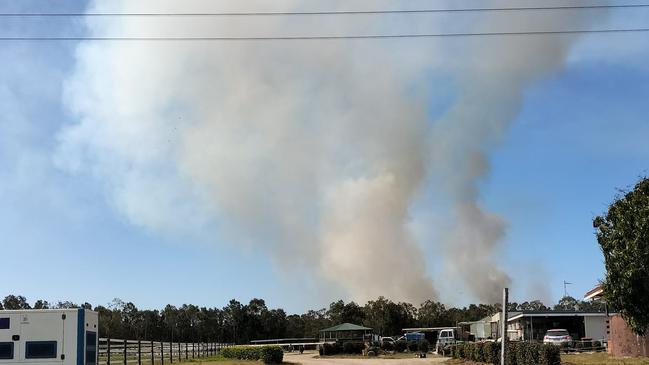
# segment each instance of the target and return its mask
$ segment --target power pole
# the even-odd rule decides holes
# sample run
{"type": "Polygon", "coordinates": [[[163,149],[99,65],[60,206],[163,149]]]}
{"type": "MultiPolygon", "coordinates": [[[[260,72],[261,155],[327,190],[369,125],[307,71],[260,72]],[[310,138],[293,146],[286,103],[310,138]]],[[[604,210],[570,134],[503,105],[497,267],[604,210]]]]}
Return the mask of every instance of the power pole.
{"type": "Polygon", "coordinates": [[[501,355],[500,364],[505,365],[506,352],[507,332],[507,320],[508,292],[508,288],[503,288],[503,300],[501,320],[501,355]]]}

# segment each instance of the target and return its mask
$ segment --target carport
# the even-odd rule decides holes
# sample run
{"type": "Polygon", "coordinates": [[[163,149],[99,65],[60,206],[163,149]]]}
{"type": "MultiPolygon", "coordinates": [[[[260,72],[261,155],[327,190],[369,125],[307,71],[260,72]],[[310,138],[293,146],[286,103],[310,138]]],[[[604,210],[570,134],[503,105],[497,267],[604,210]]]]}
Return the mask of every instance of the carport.
{"type": "Polygon", "coordinates": [[[508,319],[508,331],[510,340],[539,341],[543,341],[543,337],[549,329],[566,329],[575,341],[587,337],[596,340],[606,340],[606,334],[607,318],[606,313],[595,312],[561,311],[524,311],[519,314],[508,319]]]}

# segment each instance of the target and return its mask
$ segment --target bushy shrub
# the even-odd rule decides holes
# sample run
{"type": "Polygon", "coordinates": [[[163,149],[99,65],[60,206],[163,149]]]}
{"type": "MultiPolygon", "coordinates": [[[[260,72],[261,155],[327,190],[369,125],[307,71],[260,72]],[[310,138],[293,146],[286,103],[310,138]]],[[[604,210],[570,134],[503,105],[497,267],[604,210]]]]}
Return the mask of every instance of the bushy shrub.
{"type": "Polygon", "coordinates": [[[557,346],[549,344],[540,345],[540,365],[561,365],[561,359],[560,350],[557,346]]]}
{"type": "Polygon", "coordinates": [[[429,351],[430,345],[428,341],[424,339],[418,343],[418,350],[421,352],[426,353],[429,351]]]}
{"type": "Polygon", "coordinates": [[[345,342],[343,345],[343,352],[347,354],[361,354],[365,346],[362,342],[345,342]]]}
{"type": "Polygon", "coordinates": [[[339,344],[337,343],[323,343],[320,347],[319,351],[320,355],[334,355],[339,354],[342,350],[339,344]]]}
{"type": "Polygon", "coordinates": [[[283,352],[280,346],[240,346],[228,347],[221,350],[221,355],[226,358],[244,360],[250,360],[254,361],[261,360],[267,364],[280,364],[283,360],[283,352]]]}
{"type": "Polygon", "coordinates": [[[395,350],[398,352],[404,352],[407,348],[407,342],[402,340],[395,342],[395,350]]]}
{"type": "MultiPolygon", "coordinates": [[[[509,343],[505,361],[507,365],[561,365],[560,352],[560,348],[553,345],[544,345],[533,343],[521,343],[509,343]]],[[[496,365],[500,363],[500,344],[492,342],[484,343],[471,343],[457,344],[450,347],[451,355],[455,358],[496,365]]]]}
{"type": "Polygon", "coordinates": [[[500,347],[498,343],[492,342],[486,342],[482,344],[484,361],[486,363],[497,365],[500,363],[500,347]]]}
{"type": "Polygon", "coordinates": [[[418,349],[418,341],[416,341],[412,340],[408,342],[407,346],[409,351],[412,352],[416,352],[418,349]]]}
{"type": "Polygon", "coordinates": [[[283,350],[278,346],[262,346],[261,349],[261,354],[260,359],[266,364],[281,364],[283,360],[283,350]]]}

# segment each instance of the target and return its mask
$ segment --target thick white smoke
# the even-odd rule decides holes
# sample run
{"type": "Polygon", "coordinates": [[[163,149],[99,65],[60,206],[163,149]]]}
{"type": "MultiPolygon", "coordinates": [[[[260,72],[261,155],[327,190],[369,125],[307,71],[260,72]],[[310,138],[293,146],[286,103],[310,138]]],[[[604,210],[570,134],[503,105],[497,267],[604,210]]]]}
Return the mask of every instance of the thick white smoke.
{"type": "MultiPolygon", "coordinates": [[[[416,303],[437,295],[427,271],[422,246],[429,242],[416,242],[408,228],[411,206],[425,187],[449,195],[455,227],[443,244],[447,262],[478,299],[493,301],[509,279],[492,257],[504,232],[504,219],[481,210],[476,183],[488,173],[488,154],[514,118],[520,104],[522,89],[534,78],[561,67],[571,39],[561,36],[439,40],[220,42],[83,42],[78,46],[77,66],[67,85],[65,100],[79,121],[62,132],[57,161],[71,170],[90,171],[105,183],[114,205],[131,221],[154,231],[200,230],[215,222],[229,239],[264,248],[281,268],[298,264],[311,270],[318,279],[339,284],[353,299],[362,300],[382,295],[416,303]],[[430,80],[435,73],[445,73],[452,79],[458,99],[439,121],[430,119],[430,95],[443,93],[430,80]],[[426,187],[429,176],[445,183],[426,187]]],[[[89,18],[88,28],[92,36],[247,36],[411,32],[439,32],[450,18],[431,16],[389,19],[373,16],[339,16],[325,19],[312,17],[204,18],[89,18]]],[[[263,1],[236,2],[168,1],[109,1],[96,1],[89,9],[94,12],[176,12],[268,10],[306,10],[311,3],[304,1],[263,1]]],[[[517,19],[522,24],[552,28],[575,25],[575,17],[536,17],[522,14],[517,19]]],[[[330,1],[325,8],[399,8],[412,2],[368,1],[330,1]]],[[[462,30],[493,30],[503,19],[473,15],[462,30]]],[[[508,30],[519,30],[522,25],[509,23],[508,30]]]]}

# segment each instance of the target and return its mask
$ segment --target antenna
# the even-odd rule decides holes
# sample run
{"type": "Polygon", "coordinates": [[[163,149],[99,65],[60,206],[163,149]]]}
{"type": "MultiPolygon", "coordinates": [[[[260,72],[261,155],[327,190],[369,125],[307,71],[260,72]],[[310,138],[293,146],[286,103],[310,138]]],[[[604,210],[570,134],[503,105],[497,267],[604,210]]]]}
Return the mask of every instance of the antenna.
{"type": "Polygon", "coordinates": [[[573,283],[568,282],[564,280],[563,282],[564,290],[564,297],[567,297],[568,295],[567,289],[567,285],[572,285],[573,283]]]}

